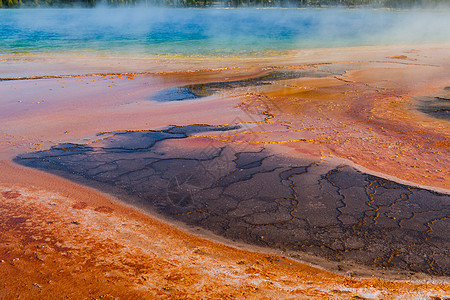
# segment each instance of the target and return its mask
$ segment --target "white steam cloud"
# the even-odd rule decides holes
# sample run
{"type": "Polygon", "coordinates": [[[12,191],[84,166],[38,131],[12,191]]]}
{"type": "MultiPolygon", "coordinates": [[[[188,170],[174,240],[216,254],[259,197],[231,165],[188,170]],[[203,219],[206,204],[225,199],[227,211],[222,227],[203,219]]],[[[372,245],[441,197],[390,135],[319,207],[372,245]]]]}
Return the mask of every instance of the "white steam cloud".
{"type": "Polygon", "coordinates": [[[431,10],[410,10],[398,11],[379,9],[224,9],[217,8],[203,9],[137,8],[56,9],[38,9],[0,10],[0,53],[44,51],[87,51],[132,52],[143,54],[205,54],[226,53],[230,54],[266,50],[300,49],[304,48],[427,43],[450,42],[450,10],[446,8],[431,10]]]}

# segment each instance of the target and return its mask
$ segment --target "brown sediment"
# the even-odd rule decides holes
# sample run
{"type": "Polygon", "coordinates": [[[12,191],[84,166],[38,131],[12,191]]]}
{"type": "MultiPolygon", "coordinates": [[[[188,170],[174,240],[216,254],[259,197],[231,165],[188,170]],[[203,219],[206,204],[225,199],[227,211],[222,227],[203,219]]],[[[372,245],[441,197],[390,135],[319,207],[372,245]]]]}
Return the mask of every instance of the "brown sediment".
{"type": "Polygon", "coordinates": [[[417,59],[412,59],[405,55],[395,55],[393,56],[392,56],[387,57],[393,59],[408,60],[417,61],[417,59]]]}
{"type": "MultiPolygon", "coordinates": [[[[449,188],[448,155],[449,130],[447,121],[435,119],[414,109],[413,97],[433,94],[448,85],[448,62],[440,58],[448,56],[448,47],[440,46],[408,52],[407,48],[372,48],[337,50],[308,50],[290,56],[248,59],[193,60],[185,65],[176,64],[168,68],[167,61],[147,64],[140,60],[133,61],[132,73],[146,72],[152,67],[153,74],[97,76],[0,82],[2,101],[0,144],[3,160],[8,160],[21,153],[47,149],[52,145],[69,142],[82,143],[105,138],[96,133],[161,128],[170,125],[186,125],[194,123],[217,125],[232,123],[246,125],[234,134],[199,133],[194,136],[225,143],[251,145],[274,145],[273,149],[296,156],[317,159],[332,157],[345,159],[374,172],[428,187],[449,188]],[[310,69],[333,73],[327,78],[299,78],[276,82],[266,86],[246,87],[213,96],[207,100],[162,104],[149,101],[148,97],[161,89],[177,86],[241,80],[273,70],[310,69]],[[406,53],[414,62],[391,58],[406,53]]],[[[425,296],[447,297],[449,293],[448,283],[393,282],[376,279],[355,279],[333,274],[273,255],[266,255],[235,249],[195,237],[117,203],[101,194],[55,177],[1,162],[1,218],[6,226],[1,234],[2,278],[8,278],[2,284],[0,297],[27,296],[33,297],[46,291],[76,297],[101,296],[180,297],[196,293],[200,296],[257,298],[285,296],[325,298],[375,297],[384,298],[407,297],[413,293],[425,296]]],[[[57,59],[49,58],[28,60],[17,69],[6,69],[2,77],[22,77],[22,67],[33,66],[24,77],[42,76],[34,74],[62,74],[57,59]]],[[[86,73],[117,73],[117,69],[96,65],[86,73]]],[[[74,66],[74,74],[84,74],[76,67],[78,58],[61,66],[74,66]]],[[[197,138],[186,144],[187,148],[205,144],[197,138]]],[[[426,230],[439,225],[431,219],[426,230]]],[[[395,261],[395,252],[386,261],[395,261]]]]}

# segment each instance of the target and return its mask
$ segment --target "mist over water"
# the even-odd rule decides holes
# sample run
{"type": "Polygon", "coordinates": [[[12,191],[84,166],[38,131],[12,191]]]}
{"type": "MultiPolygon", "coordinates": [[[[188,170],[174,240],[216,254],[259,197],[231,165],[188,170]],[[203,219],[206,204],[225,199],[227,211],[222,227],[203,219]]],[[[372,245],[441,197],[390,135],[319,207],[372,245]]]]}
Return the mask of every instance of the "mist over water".
{"type": "Polygon", "coordinates": [[[321,47],[329,47],[450,42],[450,10],[430,11],[399,11],[360,9],[222,9],[218,8],[202,9],[133,8],[98,8],[94,9],[36,9],[0,10],[0,53],[70,52],[97,53],[127,55],[228,55],[233,54],[242,55],[259,51],[274,50],[286,50],[321,47]]]}

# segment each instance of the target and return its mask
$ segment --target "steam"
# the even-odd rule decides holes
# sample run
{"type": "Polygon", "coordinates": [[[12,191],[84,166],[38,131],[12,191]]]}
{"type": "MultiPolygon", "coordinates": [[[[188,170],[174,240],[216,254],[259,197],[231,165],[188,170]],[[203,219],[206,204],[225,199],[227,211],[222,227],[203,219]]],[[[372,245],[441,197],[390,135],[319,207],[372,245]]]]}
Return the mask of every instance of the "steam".
{"type": "Polygon", "coordinates": [[[0,53],[52,51],[86,51],[148,55],[180,54],[185,55],[208,54],[241,54],[255,51],[329,47],[450,42],[450,9],[397,11],[381,9],[245,9],[179,9],[138,7],[134,8],[100,8],[91,9],[38,9],[0,10],[0,53]]]}

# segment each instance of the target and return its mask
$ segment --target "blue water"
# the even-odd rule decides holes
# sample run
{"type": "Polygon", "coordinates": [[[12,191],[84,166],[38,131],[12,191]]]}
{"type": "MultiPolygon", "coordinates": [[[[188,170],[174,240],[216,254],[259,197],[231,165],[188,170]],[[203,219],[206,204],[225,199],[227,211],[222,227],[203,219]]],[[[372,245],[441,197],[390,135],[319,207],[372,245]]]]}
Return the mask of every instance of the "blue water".
{"type": "Polygon", "coordinates": [[[436,42],[450,42],[450,11],[399,11],[356,9],[216,9],[201,9],[121,8],[116,9],[98,8],[96,9],[38,9],[0,10],[0,53],[76,52],[133,55],[228,55],[232,54],[245,55],[260,51],[275,50],[288,50],[306,48],[396,44],[408,44],[436,42]]]}

